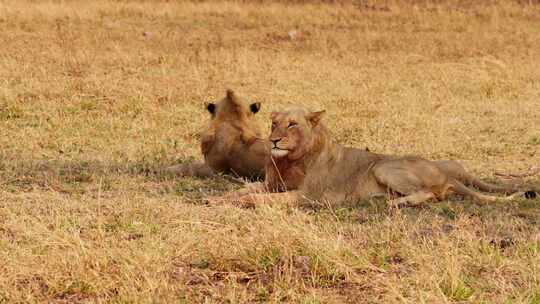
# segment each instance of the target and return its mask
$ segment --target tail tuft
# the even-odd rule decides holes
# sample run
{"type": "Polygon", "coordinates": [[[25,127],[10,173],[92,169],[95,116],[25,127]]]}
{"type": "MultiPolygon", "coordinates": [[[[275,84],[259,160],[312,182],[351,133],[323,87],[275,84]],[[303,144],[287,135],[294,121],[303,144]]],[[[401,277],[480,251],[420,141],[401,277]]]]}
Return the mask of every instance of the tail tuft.
{"type": "Polygon", "coordinates": [[[529,190],[531,191],[526,191],[525,194],[525,198],[528,199],[535,199],[537,197],[537,193],[534,191],[533,191],[529,190]]]}

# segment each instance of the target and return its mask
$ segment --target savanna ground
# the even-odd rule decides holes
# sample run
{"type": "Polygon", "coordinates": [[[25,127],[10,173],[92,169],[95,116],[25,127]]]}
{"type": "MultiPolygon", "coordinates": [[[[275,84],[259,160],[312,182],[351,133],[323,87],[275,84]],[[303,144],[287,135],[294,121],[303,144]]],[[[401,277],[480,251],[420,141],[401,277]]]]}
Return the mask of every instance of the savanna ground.
{"type": "MultiPolygon", "coordinates": [[[[253,209],[204,205],[200,197],[239,187],[223,178],[208,180],[175,178],[157,173],[154,169],[199,158],[198,135],[208,118],[203,102],[222,97],[228,87],[251,100],[264,102],[258,120],[268,132],[269,113],[295,103],[329,112],[325,120],[338,142],[386,153],[420,154],[430,158],[461,159],[475,174],[492,181],[494,170],[522,172],[540,164],[540,6],[526,1],[462,1],[423,3],[416,1],[337,4],[113,1],[0,1],[0,303],[29,302],[140,302],[215,303],[276,302],[311,303],[540,303],[540,199],[485,206],[457,199],[414,208],[390,209],[382,202],[292,207],[264,206],[253,209]]],[[[526,180],[539,185],[539,177],[526,180]]]]}

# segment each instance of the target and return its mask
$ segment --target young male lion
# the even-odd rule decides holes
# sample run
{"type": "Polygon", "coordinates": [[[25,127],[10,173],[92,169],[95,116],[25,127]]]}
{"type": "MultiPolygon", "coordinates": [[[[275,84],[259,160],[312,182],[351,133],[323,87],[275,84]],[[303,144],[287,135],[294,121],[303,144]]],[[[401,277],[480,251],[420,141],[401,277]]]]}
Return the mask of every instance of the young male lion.
{"type": "Polygon", "coordinates": [[[225,98],[216,103],[207,103],[207,109],[211,116],[210,126],[201,134],[201,150],[205,161],[191,164],[181,164],[167,168],[166,172],[181,176],[209,177],[218,172],[232,174],[236,176],[251,179],[258,179],[264,177],[264,169],[269,153],[269,145],[267,139],[261,139],[260,133],[253,119],[253,115],[260,111],[260,103],[247,104],[231,90],[227,90],[225,98]]]}
{"type": "Polygon", "coordinates": [[[515,187],[490,185],[479,180],[467,173],[459,163],[450,160],[438,161],[431,161],[415,156],[395,156],[378,154],[363,150],[341,146],[333,142],[327,129],[321,121],[324,112],[310,112],[301,108],[294,108],[288,111],[272,113],[272,129],[269,139],[271,143],[271,157],[266,167],[266,178],[264,183],[249,184],[247,188],[219,198],[210,198],[211,202],[231,200],[248,205],[259,202],[294,202],[303,199],[338,201],[367,199],[382,196],[390,198],[389,203],[393,205],[410,204],[418,204],[431,199],[443,199],[451,192],[470,197],[480,202],[507,201],[524,194],[528,197],[536,197],[535,191],[519,192],[515,187]],[[484,191],[514,194],[509,196],[497,196],[481,193],[469,188],[464,184],[473,185],[484,191]]]}

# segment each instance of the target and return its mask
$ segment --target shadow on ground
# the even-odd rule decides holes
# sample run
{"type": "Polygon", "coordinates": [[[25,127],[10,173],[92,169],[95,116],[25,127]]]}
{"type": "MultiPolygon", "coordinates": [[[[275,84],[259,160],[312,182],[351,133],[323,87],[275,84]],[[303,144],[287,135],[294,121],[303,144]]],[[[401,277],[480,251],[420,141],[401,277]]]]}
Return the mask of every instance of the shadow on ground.
{"type": "MultiPolygon", "coordinates": [[[[111,192],[125,191],[146,192],[150,195],[172,194],[186,198],[190,201],[200,203],[202,198],[208,195],[217,195],[240,187],[238,180],[224,175],[208,179],[185,178],[173,176],[162,169],[172,164],[151,164],[145,161],[138,161],[122,163],[103,162],[95,160],[91,161],[45,160],[34,161],[28,160],[20,160],[16,162],[0,162],[0,184],[6,191],[29,191],[37,189],[55,191],[67,194],[83,194],[94,191],[111,192]]],[[[527,220],[532,224],[540,224],[540,198],[530,199],[520,199],[510,203],[501,203],[479,204],[454,195],[447,201],[429,203],[414,207],[392,208],[388,207],[384,199],[358,202],[347,202],[336,204],[314,202],[302,204],[301,208],[309,213],[330,214],[338,220],[369,221],[399,212],[414,216],[427,211],[452,220],[462,214],[487,218],[501,212],[527,220]]],[[[540,189],[540,178],[528,183],[540,189]]]]}
{"type": "Polygon", "coordinates": [[[183,178],[175,176],[166,172],[162,169],[172,164],[161,164],[153,165],[143,161],[137,162],[116,163],[96,161],[77,161],[57,160],[43,161],[19,160],[15,162],[0,162],[0,184],[4,190],[14,192],[19,191],[31,191],[37,189],[55,191],[67,194],[83,194],[94,191],[109,192],[124,191],[147,192],[151,195],[168,194],[175,194],[196,200],[206,195],[212,195],[238,188],[240,184],[232,177],[219,175],[208,179],[183,178]]]}

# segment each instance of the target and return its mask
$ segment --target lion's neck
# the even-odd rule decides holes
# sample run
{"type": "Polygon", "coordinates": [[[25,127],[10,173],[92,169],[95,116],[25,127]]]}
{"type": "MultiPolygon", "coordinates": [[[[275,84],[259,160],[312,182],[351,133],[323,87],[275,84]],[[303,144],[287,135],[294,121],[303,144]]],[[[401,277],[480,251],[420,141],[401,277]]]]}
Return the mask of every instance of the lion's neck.
{"type": "Polygon", "coordinates": [[[307,170],[316,163],[320,162],[323,158],[329,155],[336,155],[335,150],[340,149],[340,146],[331,140],[329,132],[324,125],[319,125],[315,130],[315,135],[312,144],[311,148],[304,158],[305,166],[307,170]]]}
{"type": "Polygon", "coordinates": [[[280,192],[298,189],[304,179],[306,171],[304,162],[300,160],[296,160],[292,161],[286,158],[274,158],[270,156],[270,160],[266,168],[266,184],[270,191],[275,192],[280,192]]]}

